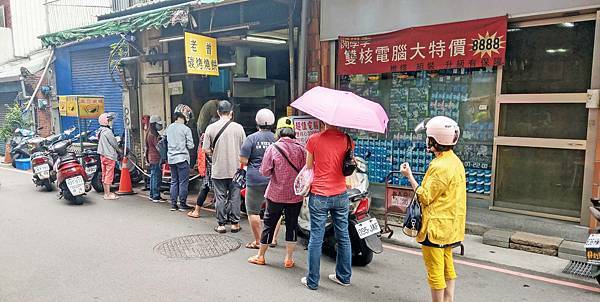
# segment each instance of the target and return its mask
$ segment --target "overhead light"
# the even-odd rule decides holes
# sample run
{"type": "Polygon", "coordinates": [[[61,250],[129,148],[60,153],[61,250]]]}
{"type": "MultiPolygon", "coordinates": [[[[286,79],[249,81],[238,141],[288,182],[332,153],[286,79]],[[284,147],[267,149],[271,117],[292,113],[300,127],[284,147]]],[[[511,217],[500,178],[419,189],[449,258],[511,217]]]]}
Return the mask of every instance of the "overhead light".
{"type": "Polygon", "coordinates": [[[279,39],[270,38],[264,37],[250,36],[246,36],[248,37],[243,38],[243,40],[254,42],[264,43],[275,44],[285,44],[288,42],[287,41],[279,39]]]}
{"type": "Polygon", "coordinates": [[[560,48],[558,49],[546,49],[546,52],[549,53],[564,53],[568,52],[568,49],[560,48]]]}
{"type": "Polygon", "coordinates": [[[561,26],[571,28],[575,26],[576,25],[572,22],[565,22],[561,24],[561,26]]]}
{"type": "Polygon", "coordinates": [[[557,49],[556,48],[556,52],[562,53],[567,52],[567,49],[561,48],[557,49]]]}
{"type": "Polygon", "coordinates": [[[549,53],[555,53],[558,51],[554,49],[546,49],[546,52],[549,53]]]}
{"type": "Polygon", "coordinates": [[[163,38],[158,40],[159,43],[163,43],[175,41],[182,40],[184,39],[184,36],[172,36],[174,37],[163,38]]]}
{"type": "Polygon", "coordinates": [[[510,28],[506,30],[508,31],[506,32],[516,32],[522,30],[519,28],[510,28]]]}
{"type": "Polygon", "coordinates": [[[218,67],[221,68],[229,67],[233,67],[237,65],[235,62],[230,62],[232,63],[224,63],[218,64],[218,67]]]}

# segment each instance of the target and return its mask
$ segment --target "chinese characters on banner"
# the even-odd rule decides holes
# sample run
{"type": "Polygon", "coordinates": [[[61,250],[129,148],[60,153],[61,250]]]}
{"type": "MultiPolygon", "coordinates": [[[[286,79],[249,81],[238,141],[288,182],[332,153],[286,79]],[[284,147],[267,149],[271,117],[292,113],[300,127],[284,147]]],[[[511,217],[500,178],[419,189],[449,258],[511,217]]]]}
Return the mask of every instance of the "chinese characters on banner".
{"type": "Polygon", "coordinates": [[[215,38],[208,37],[192,33],[186,32],[184,33],[185,47],[185,60],[187,73],[192,74],[219,76],[217,53],[217,43],[215,38]]]}
{"type": "Polygon", "coordinates": [[[425,70],[432,70],[499,66],[504,64],[506,47],[507,16],[420,27],[410,28],[383,34],[358,37],[339,37],[338,60],[337,71],[339,75],[399,72],[425,70]]]}
{"type": "Polygon", "coordinates": [[[104,111],[104,97],[98,96],[81,96],[72,95],[68,96],[59,96],[59,112],[61,116],[77,117],[79,113],[81,118],[96,118],[100,116],[104,111]],[[77,104],[79,101],[79,110],[77,110],[77,104]]]}
{"type": "Polygon", "coordinates": [[[306,145],[309,137],[314,134],[320,132],[320,125],[319,120],[311,117],[292,117],[294,123],[296,134],[296,138],[301,144],[306,145]]]}

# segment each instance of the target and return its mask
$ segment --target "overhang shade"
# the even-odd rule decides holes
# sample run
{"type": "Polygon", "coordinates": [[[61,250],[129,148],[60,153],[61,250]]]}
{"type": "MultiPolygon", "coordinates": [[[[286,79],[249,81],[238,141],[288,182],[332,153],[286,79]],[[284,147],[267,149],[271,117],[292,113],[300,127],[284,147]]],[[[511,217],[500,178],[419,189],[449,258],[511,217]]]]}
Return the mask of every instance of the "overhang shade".
{"type": "Polygon", "coordinates": [[[40,36],[44,47],[56,47],[66,43],[107,36],[130,33],[151,29],[157,29],[163,27],[174,26],[179,24],[185,27],[189,21],[189,6],[182,8],[167,8],[160,10],[137,14],[130,17],[102,21],[91,25],[40,36]]]}

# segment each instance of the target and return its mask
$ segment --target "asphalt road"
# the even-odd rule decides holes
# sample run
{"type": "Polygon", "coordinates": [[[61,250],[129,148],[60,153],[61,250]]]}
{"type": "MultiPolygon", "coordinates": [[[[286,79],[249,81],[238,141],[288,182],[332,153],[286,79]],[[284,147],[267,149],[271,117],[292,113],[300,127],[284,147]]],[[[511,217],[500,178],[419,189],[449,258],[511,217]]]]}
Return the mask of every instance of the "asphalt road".
{"type": "MultiPolygon", "coordinates": [[[[390,247],[367,267],[354,269],[351,287],[343,288],[327,280],[326,275],[334,270],[334,261],[326,256],[322,258],[322,279],[319,291],[310,291],[298,282],[306,271],[306,252],[301,248],[297,254],[297,267],[289,270],[283,268],[284,247],[271,248],[267,255],[267,266],[260,267],[248,264],[245,260],[256,252],[243,247],[223,256],[204,259],[169,259],[155,251],[156,245],[171,238],[193,234],[216,234],[212,231],[215,221],[211,213],[203,212],[203,217],[195,220],[188,218],[181,212],[170,212],[167,204],[153,204],[141,195],[125,197],[115,201],[105,201],[96,193],[89,193],[83,206],[69,205],[66,201],[57,199],[57,192],[47,192],[34,188],[29,175],[0,167],[0,301],[287,301],[430,301],[424,268],[418,250],[390,247]]],[[[555,284],[565,281],[551,279],[537,280],[540,276],[512,268],[498,268],[491,264],[476,263],[463,258],[463,263],[457,265],[458,279],[456,301],[600,301],[600,295],[591,284],[555,284]]],[[[244,221],[242,233],[227,235],[246,243],[251,236],[248,224],[244,221]]]]}

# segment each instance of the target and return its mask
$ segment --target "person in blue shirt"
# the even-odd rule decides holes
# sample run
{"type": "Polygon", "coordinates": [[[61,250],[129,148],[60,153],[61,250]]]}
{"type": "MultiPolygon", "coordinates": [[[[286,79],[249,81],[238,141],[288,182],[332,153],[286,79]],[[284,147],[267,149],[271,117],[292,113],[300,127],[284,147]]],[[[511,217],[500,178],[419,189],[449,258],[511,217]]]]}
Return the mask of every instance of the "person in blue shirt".
{"type": "Polygon", "coordinates": [[[245,200],[246,210],[251,229],[254,236],[254,241],[247,244],[246,247],[252,249],[257,249],[260,247],[261,227],[260,212],[261,206],[265,200],[265,192],[270,178],[261,175],[259,171],[266,149],[275,142],[275,137],[271,129],[275,122],[275,117],[272,111],[266,108],[258,111],[256,115],[256,120],[258,131],[247,137],[242,146],[240,154],[240,164],[247,165],[246,196],[245,200]]]}

